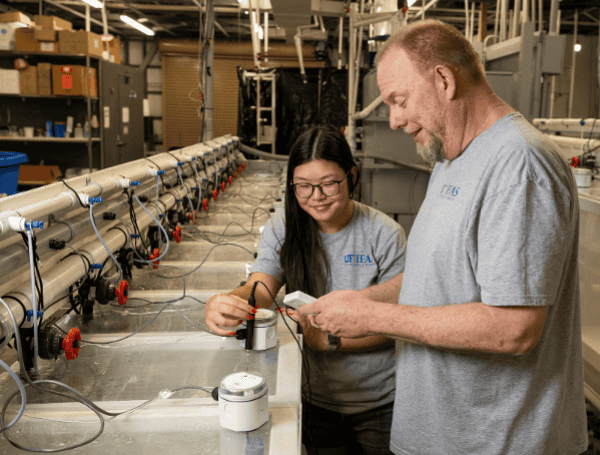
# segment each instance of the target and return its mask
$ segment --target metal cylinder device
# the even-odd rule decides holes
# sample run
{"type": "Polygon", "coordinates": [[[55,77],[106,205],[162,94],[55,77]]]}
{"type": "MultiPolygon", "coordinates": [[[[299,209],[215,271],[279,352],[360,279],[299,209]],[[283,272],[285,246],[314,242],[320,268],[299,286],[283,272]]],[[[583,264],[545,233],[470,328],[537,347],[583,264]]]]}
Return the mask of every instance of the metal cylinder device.
{"type": "MultiPolygon", "coordinates": [[[[254,321],[254,327],[252,339],[252,350],[266,350],[275,347],[277,343],[277,315],[274,311],[266,309],[258,309],[254,321]]],[[[246,321],[242,325],[245,329],[247,325],[246,321]]],[[[240,343],[244,348],[245,344],[244,340],[240,343]]]]}
{"type": "Polygon", "coordinates": [[[257,373],[245,372],[236,372],[227,376],[222,380],[218,389],[218,396],[220,423],[222,427],[235,431],[251,431],[258,428],[268,421],[269,417],[268,406],[268,388],[265,379],[257,373]]]}

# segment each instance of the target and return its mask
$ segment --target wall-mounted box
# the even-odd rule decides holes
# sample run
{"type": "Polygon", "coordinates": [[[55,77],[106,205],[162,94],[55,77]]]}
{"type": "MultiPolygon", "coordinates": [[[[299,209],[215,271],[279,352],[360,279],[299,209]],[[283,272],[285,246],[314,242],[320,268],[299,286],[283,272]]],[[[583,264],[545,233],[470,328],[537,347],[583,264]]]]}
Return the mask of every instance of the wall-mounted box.
{"type": "Polygon", "coordinates": [[[542,62],[541,69],[542,73],[554,75],[558,75],[562,74],[564,65],[564,59],[566,43],[566,35],[545,35],[543,45],[542,62]]]}
{"type": "Polygon", "coordinates": [[[52,70],[52,89],[54,95],[89,96],[92,97],[98,97],[98,89],[96,69],[77,65],[53,65],[52,70]]]}
{"type": "Polygon", "coordinates": [[[78,30],[80,31],[58,31],[58,45],[59,53],[70,55],[94,55],[102,58],[103,47],[101,37],[95,33],[78,30]]]}

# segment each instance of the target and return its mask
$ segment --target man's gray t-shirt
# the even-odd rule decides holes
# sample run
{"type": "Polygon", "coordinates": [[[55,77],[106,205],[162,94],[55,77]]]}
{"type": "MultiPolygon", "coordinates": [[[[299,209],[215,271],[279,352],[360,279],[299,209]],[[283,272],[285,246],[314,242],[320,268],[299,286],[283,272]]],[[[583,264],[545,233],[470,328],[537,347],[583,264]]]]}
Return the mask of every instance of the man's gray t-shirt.
{"type": "Polygon", "coordinates": [[[520,455],[529,454],[576,455],[587,449],[577,257],[579,216],[578,194],[570,168],[558,151],[557,146],[534,128],[519,114],[513,113],[504,117],[475,139],[457,159],[437,164],[431,177],[426,197],[408,239],[406,266],[399,304],[429,307],[474,302],[495,306],[548,306],[549,310],[540,341],[530,352],[522,355],[506,355],[442,350],[407,343],[399,359],[391,448],[396,454],[413,455],[520,455]]]}
{"type": "MultiPolygon", "coordinates": [[[[383,213],[353,200],[354,210],[351,221],[340,232],[333,234],[320,233],[330,266],[331,276],[328,282],[326,292],[345,289],[360,290],[372,285],[387,281],[403,271],[406,242],[404,231],[400,225],[383,213]]],[[[327,352],[315,351],[306,346],[304,350],[309,362],[311,399],[313,404],[340,413],[353,414],[369,410],[393,402],[395,381],[394,374],[396,357],[393,343],[365,353],[350,352],[327,352]]],[[[250,271],[267,273],[283,284],[285,280],[279,253],[285,237],[285,224],[281,217],[274,216],[265,226],[259,246],[257,259],[250,271]]]]}

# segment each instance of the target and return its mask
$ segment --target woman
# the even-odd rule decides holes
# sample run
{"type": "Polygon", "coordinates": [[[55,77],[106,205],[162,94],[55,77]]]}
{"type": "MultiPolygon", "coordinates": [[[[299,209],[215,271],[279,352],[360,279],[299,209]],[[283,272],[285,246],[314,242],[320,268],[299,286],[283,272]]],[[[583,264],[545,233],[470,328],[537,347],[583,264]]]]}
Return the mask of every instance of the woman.
{"type": "MultiPolygon", "coordinates": [[[[285,200],[285,221],[280,217],[271,218],[264,228],[257,256],[247,283],[225,295],[212,295],[206,306],[206,322],[214,333],[226,336],[234,333],[230,330],[244,320],[251,319],[255,310],[246,303],[255,282],[265,283],[271,294],[260,284],[256,287],[255,296],[259,307],[268,308],[272,303],[271,295],[275,296],[285,283],[287,294],[299,290],[315,297],[340,289],[360,290],[395,278],[404,269],[405,236],[401,226],[384,214],[351,199],[360,175],[347,143],[341,133],[326,127],[314,127],[300,136],[292,148],[287,169],[287,188],[285,200]]],[[[303,442],[309,454],[389,454],[389,439],[394,393],[395,343],[383,336],[371,336],[359,339],[338,339],[310,325],[300,313],[289,310],[302,328],[309,369],[303,373],[311,380],[303,389],[303,442]]]]}

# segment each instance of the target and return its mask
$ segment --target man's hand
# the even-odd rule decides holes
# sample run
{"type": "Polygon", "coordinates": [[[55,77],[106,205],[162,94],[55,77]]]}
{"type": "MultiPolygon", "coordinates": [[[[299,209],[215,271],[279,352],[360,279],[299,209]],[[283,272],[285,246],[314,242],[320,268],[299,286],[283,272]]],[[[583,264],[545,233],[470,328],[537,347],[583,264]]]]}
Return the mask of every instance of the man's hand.
{"type": "Polygon", "coordinates": [[[298,311],[290,309],[286,309],[287,314],[301,326],[303,336],[306,343],[310,348],[316,351],[324,351],[328,349],[327,334],[319,329],[313,326],[308,319],[308,318],[298,311]]]}
{"type": "Polygon", "coordinates": [[[370,334],[368,323],[369,313],[368,309],[372,302],[365,298],[357,291],[334,291],[322,297],[315,302],[302,306],[298,312],[306,316],[310,323],[322,331],[331,333],[334,335],[347,338],[357,338],[366,336],[370,334]]]}

